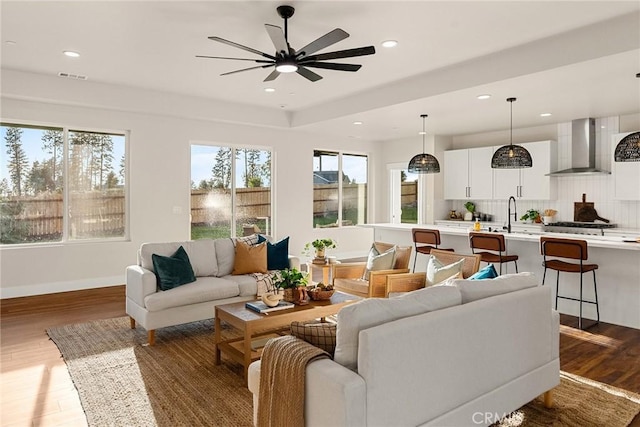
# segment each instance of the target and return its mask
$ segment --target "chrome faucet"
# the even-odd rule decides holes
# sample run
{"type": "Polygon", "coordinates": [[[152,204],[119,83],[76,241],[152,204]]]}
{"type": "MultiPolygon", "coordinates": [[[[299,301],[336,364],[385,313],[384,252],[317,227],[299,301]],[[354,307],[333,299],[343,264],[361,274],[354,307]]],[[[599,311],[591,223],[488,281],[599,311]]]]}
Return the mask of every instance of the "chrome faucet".
{"type": "Polygon", "coordinates": [[[511,234],[511,200],[513,200],[514,207],[513,218],[514,216],[514,221],[517,221],[517,215],[516,208],[517,210],[516,204],[516,200],[514,196],[510,196],[508,200],[508,219],[507,232],[511,234]]]}

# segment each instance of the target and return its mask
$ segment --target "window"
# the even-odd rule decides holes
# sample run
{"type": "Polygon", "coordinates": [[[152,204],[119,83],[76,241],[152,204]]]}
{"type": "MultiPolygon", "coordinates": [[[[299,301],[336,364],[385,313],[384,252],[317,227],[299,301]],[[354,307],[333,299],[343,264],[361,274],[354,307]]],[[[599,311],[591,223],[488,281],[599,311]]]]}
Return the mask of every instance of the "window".
{"type": "Polygon", "coordinates": [[[238,148],[221,146],[191,145],[191,239],[208,238],[232,237],[252,234],[255,230],[269,235],[272,230],[271,199],[271,151],[249,148],[238,148]]]}
{"type": "Polygon", "coordinates": [[[43,127],[2,123],[1,128],[2,150],[0,160],[0,244],[12,244],[114,238],[123,238],[126,234],[126,206],[125,157],[126,135],[116,133],[107,133],[52,127],[43,127]]]}
{"type": "Polygon", "coordinates": [[[313,173],[314,194],[313,203],[313,225],[318,228],[325,227],[345,226],[367,223],[367,197],[368,159],[366,155],[350,154],[335,152],[314,150],[313,173]]]}

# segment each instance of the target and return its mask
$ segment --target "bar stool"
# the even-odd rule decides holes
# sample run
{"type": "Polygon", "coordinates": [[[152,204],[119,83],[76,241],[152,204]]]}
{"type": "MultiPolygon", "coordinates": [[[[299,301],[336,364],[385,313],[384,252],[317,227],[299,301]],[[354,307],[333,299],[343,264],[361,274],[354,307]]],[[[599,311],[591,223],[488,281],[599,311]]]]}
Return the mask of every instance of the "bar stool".
{"type": "Polygon", "coordinates": [[[416,252],[415,258],[414,256],[413,272],[415,272],[415,267],[418,254],[430,254],[432,249],[437,249],[447,251],[454,252],[454,249],[444,248],[438,248],[441,243],[439,230],[434,229],[412,228],[412,236],[416,252]]]}
{"type": "Polygon", "coordinates": [[[543,274],[543,286],[545,281],[547,269],[557,270],[556,290],[555,309],[557,310],[559,298],[572,300],[580,302],[580,306],[578,322],[578,328],[582,330],[582,309],[583,303],[595,304],[596,308],[597,319],[596,324],[599,323],[599,310],[597,294],[597,287],[595,270],[599,268],[597,264],[587,264],[583,263],[588,259],[588,246],[586,240],[547,237],[541,236],[540,241],[543,258],[544,273],[543,274]],[[559,289],[559,272],[576,273],[580,273],[580,295],[579,299],[558,295],[559,289]],[[595,301],[583,300],[583,274],[590,271],[593,271],[593,278],[595,301]],[[556,259],[547,259],[548,256],[553,257],[579,260],[579,263],[572,263],[556,259]]]}
{"type": "Polygon", "coordinates": [[[499,274],[502,275],[502,263],[514,262],[516,274],[518,271],[517,263],[518,255],[507,255],[504,235],[497,233],[469,232],[469,240],[472,253],[481,255],[481,261],[487,263],[499,263],[499,274]],[[477,249],[484,250],[480,252],[476,252],[477,249]]]}

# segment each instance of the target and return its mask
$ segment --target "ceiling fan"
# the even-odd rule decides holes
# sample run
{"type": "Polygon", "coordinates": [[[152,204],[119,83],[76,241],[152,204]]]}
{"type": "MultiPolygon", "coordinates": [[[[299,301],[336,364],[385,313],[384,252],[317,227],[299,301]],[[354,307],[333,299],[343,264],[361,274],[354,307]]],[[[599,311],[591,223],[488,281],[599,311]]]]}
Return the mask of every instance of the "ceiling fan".
{"type": "Polygon", "coordinates": [[[289,73],[296,72],[314,83],[323,77],[308,69],[309,67],[354,72],[361,68],[361,65],[330,62],[320,62],[327,60],[347,58],[375,54],[375,48],[370,46],[313,55],[313,54],[350,36],[344,30],[337,28],[322,36],[298,50],[291,48],[288,39],[288,19],[292,17],[295,11],[293,7],[286,5],[277,7],[278,15],[284,19],[284,33],[281,27],[265,23],[266,29],[277,51],[273,55],[215,36],[207,37],[211,40],[226,44],[261,56],[267,59],[253,59],[197,55],[195,56],[201,58],[224,59],[250,61],[260,64],[255,66],[224,73],[220,75],[228,75],[255,69],[276,67],[265,79],[265,82],[274,80],[282,73],[289,73]]]}

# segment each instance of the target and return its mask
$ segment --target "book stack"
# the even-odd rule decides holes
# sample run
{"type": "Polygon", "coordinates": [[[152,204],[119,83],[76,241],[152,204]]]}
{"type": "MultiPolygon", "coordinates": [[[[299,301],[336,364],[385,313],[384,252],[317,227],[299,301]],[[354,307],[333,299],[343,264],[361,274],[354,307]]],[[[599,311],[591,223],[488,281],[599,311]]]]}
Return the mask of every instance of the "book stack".
{"type": "Polygon", "coordinates": [[[327,260],[326,257],[315,257],[312,261],[313,264],[318,265],[323,265],[327,264],[327,260]]]}
{"type": "Polygon", "coordinates": [[[267,306],[264,302],[260,301],[254,301],[245,303],[245,307],[251,310],[255,311],[259,313],[265,313],[291,308],[295,306],[293,303],[280,300],[277,306],[271,307],[267,306]]]}

